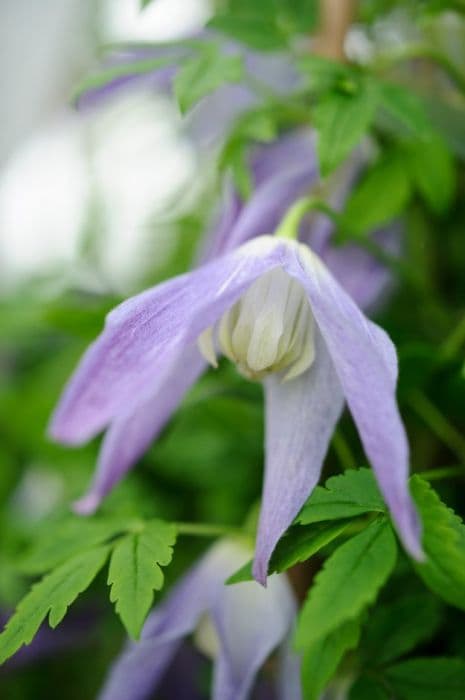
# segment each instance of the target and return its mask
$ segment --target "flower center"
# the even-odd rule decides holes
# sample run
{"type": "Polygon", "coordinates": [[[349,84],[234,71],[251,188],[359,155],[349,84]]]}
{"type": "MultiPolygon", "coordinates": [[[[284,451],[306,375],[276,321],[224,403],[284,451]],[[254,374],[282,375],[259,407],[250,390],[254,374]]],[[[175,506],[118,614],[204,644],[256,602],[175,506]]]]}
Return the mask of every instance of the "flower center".
{"type": "MultiPolygon", "coordinates": [[[[283,372],[283,381],[293,379],[307,370],[314,360],[314,324],[312,312],[303,288],[300,283],[291,277],[281,268],[275,268],[258,278],[235,305],[224,314],[215,330],[219,346],[224,355],[236,364],[240,372],[248,378],[254,380],[260,380],[270,373],[283,372]]],[[[200,336],[198,341],[201,352],[211,364],[216,365],[213,335],[213,329],[209,328],[200,336]]]]}

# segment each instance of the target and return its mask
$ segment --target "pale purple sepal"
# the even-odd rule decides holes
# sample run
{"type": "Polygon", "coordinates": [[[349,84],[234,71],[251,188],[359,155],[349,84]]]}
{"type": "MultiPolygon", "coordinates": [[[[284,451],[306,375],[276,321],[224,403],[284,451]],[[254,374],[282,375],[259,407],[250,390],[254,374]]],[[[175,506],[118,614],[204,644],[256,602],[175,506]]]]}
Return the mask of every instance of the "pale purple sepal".
{"type": "Polygon", "coordinates": [[[188,390],[205,369],[205,361],[194,344],[182,352],[179,359],[166,375],[159,378],[149,400],[137,406],[135,410],[117,417],[107,431],[100,452],[96,471],[91,487],[85,496],[74,504],[74,511],[84,515],[94,512],[104,497],[146,451],[152,442],[160,432],[188,390]]]}
{"type": "Polygon", "coordinates": [[[158,374],[170,370],[178,360],[183,349],[193,343],[204,329],[214,324],[256,278],[281,262],[286,250],[285,244],[270,237],[262,237],[251,241],[229,254],[187,274],[179,276],[127,300],[108,314],[104,331],[88,349],[64,393],[51,421],[50,433],[53,438],[66,444],[78,444],[88,440],[120,415],[130,412],[153,396],[153,384],[158,374]]]}
{"type": "MultiPolygon", "coordinates": [[[[295,601],[285,576],[270,576],[267,590],[248,582],[223,588],[212,611],[212,615],[220,641],[220,650],[215,666],[213,700],[244,700],[248,698],[258,671],[273,650],[279,646],[287,636],[295,618],[296,610],[295,601]]],[[[284,700],[287,696],[280,694],[280,700],[284,700]]],[[[296,665],[299,669],[299,660],[297,656],[296,665]]]]}
{"type": "Polygon", "coordinates": [[[350,410],[357,426],[364,449],[374,469],[379,484],[405,548],[414,558],[423,559],[423,554],[420,542],[420,524],[408,487],[409,453],[406,433],[396,404],[396,354],[394,346],[385,332],[365,317],[348,294],[344,291],[317,257],[293,248],[297,253],[294,259],[285,264],[284,268],[301,282],[307,292],[314,316],[324,339],[338,375],[350,410]]]}
{"type": "Polygon", "coordinates": [[[279,375],[270,375],[265,381],[266,411],[266,462],[263,493],[257,537],[254,565],[254,576],[261,584],[266,582],[269,558],[277,542],[298,513],[319,479],[322,466],[333,431],[342,411],[344,400],[341,386],[325,344],[318,331],[316,333],[315,362],[305,374],[284,383],[279,375]]]}
{"type": "MultiPolygon", "coordinates": [[[[295,602],[288,582],[284,575],[271,577],[267,591],[253,583],[242,583],[227,587],[223,583],[249,556],[248,549],[232,541],[220,541],[207,553],[195,567],[182,578],[162,604],[151,613],[144,627],[140,642],[131,644],[122,654],[111,670],[98,700],[144,700],[152,694],[178,649],[183,637],[192,633],[205,615],[209,616],[219,641],[218,655],[215,661],[213,700],[241,700],[247,697],[260,666],[272,651],[287,639],[295,619],[295,602]]],[[[279,700],[301,700],[282,694],[279,700]]],[[[298,659],[291,664],[292,672],[298,667],[298,659]]]]}

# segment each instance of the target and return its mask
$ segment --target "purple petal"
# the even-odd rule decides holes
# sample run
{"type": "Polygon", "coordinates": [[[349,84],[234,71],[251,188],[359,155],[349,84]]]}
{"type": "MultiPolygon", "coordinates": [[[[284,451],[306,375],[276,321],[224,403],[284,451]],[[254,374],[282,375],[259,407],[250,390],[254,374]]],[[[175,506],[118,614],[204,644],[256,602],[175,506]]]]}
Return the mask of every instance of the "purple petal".
{"type": "Polygon", "coordinates": [[[152,396],[157,376],[164,376],[175,364],[184,348],[193,343],[204,329],[212,325],[240,296],[255,279],[269,269],[279,264],[286,249],[285,243],[267,236],[248,243],[237,250],[190,273],[179,276],[127,300],[108,315],[103,333],[88,349],[64,393],[52,419],[50,433],[57,440],[71,444],[85,442],[118,416],[126,415],[152,396]]]}
{"type": "Polygon", "coordinates": [[[148,640],[130,646],[112,668],[103,688],[98,696],[98,700],[144,700],[151,697],[153,689],[157,686],[179,648],[180,640],[162,643],[157,640],[148,640]]]}
{"type": "Polygon", "coordinates": [[[106,495],[123,477],[132,466],[144,453],[162,429],[185,394],[205,368],[205,361],[201,356],[196,346],[191,346],[182,353],[179,359],[166,375],[161,377],[149,401],[140,404],[134,411],[116,418],[106,433],[100,453],[97,469],[90,491],[75,505],[75,510],[81,514],[88,514],[94,511],[106,495]]]}
{"type": "Polygon", "coordinates": [[[248,697],[258,671],[273,650],[278,647],[286,637],[295,619],[296,607],[293,595],[285,575],[270,576],[268,588],[264,589],[253,583],[247,582],[225,587],[212,612],[214,622],[220,641],[220,653],[215,663],[213,700],[243,700],[248,697]]]}
{"type": "Polygon", "coordinates": [[[304,165],[290,166],[278,171],[276,175],[265,180],[262,185],[258,187],[250,201],[244,207],[238,217],[227,242],[228,251],[255,237],[274,233],[284,214],[294,201],[308,190],[314,183],[317,176],[316,164],[309,153],[308,163],[304,165]]]}
{"type": "Polygon", "coordinates": [[[265,381],[266,409],[266,469],[253,572],[255,577],[260,583],[265,584],[269,560],[276,543],[292,522],[318,481],[326,452],[335,426],[343,407],[343,396],[340,384],[324,342],[317,331],[314,363],[306,374],[284,383],[278,375],[272,375],[265,381]]]}
{"type": "Polygon", "coordinates": [[[163,603],[154,610],[148,618],[143,629],[140,642],[130,644],[113,666],[98,700],[143,700],[151,695],[177,651],[182,638],[193,632],[203,614],[214,604],[224,587],[224,580],[247,559],[247,554],[227,541],[221,541],[208,551],[198,564],[189,571],[174,588],[163,603]]]}
{"type": "Polygon", "coordinates": [[[396,404],[396,392],[395,349],[387,335],[365,317],[348,294],[342,289],[321,261],[307,249],[301,246],[294,260],[290,260],[285,266],[288,273],[300,280],[307,292],[315,319],[325,340],[366,453],[373,467],[383,495],[389,507],[400,536],[407,551],[418,560],[423,557],[420,541],[420,528],[417,514],[408,487],[409,453],[406,433],[396,404]]]}
{"type": "Polygon", "coordinates": [[[280,657],[280,670],[278,680],[278,696],[279,700],[302,700],[301,665],[301,657],[296,654],[292,648],[292,633],[282,646],[280,657]]]}

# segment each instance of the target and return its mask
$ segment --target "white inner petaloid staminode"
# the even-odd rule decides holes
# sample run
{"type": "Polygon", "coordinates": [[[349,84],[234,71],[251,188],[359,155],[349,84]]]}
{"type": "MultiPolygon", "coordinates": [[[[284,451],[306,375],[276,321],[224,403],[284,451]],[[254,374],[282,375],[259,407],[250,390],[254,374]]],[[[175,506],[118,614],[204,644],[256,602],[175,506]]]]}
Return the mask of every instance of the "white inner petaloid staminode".
{"type": "MultiPolygon", "coordinates": [[[[281,268],[276,268],[259,277],[234,306],[223,315],[215,330],[219,346],[224,355],[235,362],[240,372],[250,379],[259,380],[272,372],[283,372],[283,382],[292,379],[307,371],[314,359],[314,324],[312,312],[303,288],[299,282],[291,277],[281,268]]],[[[198,340],[199,347],[203,355],[212,365],[216,366],[213,329],[209,328],[201,334],[198,340]]]]}

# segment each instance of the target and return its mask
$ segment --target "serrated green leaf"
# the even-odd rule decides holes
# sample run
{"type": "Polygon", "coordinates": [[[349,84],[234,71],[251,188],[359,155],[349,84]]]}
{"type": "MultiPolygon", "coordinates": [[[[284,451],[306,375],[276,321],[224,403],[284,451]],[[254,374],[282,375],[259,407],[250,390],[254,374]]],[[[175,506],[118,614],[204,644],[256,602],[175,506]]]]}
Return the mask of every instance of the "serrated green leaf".
{"type": "Polygon", "coordinates": [[[421,195],[433,211],[439,214],[447,210],[451,203],[456,189],[456,181],[453,157],[441,136],[437,135],[424,143],[412,145],[409,150],[409,169],[413,182],[421,195]]]}
{"type": "Polygon", "coordinates": [[[322,175],[326,176],[336,168],[350,153],[368,130],[374,118],[378,103],[378,92],[366,84],[360,87],[355,94],[344,94],[337,92],[333,92],[321,99],[314,111],[314,124],[318,131],[317,149],[322,175]]]}
{"type": "Polygon", "coordinates": [[[41,574],[53,568],[82,551],[106,541],[130,527],[132,523],[118,518],[105,518],[85,519],[76,517],[72,520],[54,524],[52,529],[48,530],[38,539],[31,550],[19,563],[19,569],[26,574],[41,574]]]}
{"type": "Polygon", "coordinates": [[[346,652],[355,648],[358,644],[360,636],[360,625],[358,621],[351,620],[345,623],[326,637],[311,644],[306,648],[302,661],[302,681],[305,700],[318,700],[336,671],[338,666],[346,652]]]}
{"type": "Polygon", "coordinates": [[[366,676],[362,676],[357,679],[351,688],[349,694],[349,700],[390,700],[390,697],[384,687],[372,678],[366,676]]]}
{"type": "Polygon", "coordinates": [[[352,517],[369,512],[385,512],[386,508],[371,470],[367,469],[359,469],[357,470],[350,470],[341,475],[331,477],[326,483],[324,487],[316,487],[297,518],[297,522],[303,525],[329,520],[352,517]]]}
{"type": "Polygon", "coordinates": [[[298,59],[297,66],[304,78],[310,89],[315,91],[324,90],[328,90],[336,86],[338,82],[350,79],[350,72],[348,68],[337,61],[314,54],[308,54],[298,59]]]}
{"type": "Polygon", "coordinates": [[[243,73],[243,59],[240,55],[232,56],[225,56],[216,45],[203,49],[199,55],[185,62],[178,72],[174,80],[174,93],[178,102],[181,112],[185,113],[201,99],[226,83],[241,81],[243,73]]]}
{"type": "Polygon", "coordinates": [[[442,502],[437,494],[428,483],[416,474],[410,479],[412,494],[416,503],[423,526],[423,546],[428,559],[425,563],[412,562],[417,573],[428,587],[448,603],[465,610],[465,525],[457,515],[442,502]]]}
{"type": "Polygon", "coordinates": [[[435,699],[442,700],[463,700],[465,693],[465,660],[457,658],[425,658],[411,659],[391,667],[386,672],[387,678],[393,687],[400,700],[431,700],[435,699]]]}
{"type": "Polygon", "coordinates": [[[173,553],[173,546],[176,540],[176,529],[174,525],[159,521],[152,521],[147,523],[143,530],[139,533],[128,535],[115,547],[110,562],[108,578],[108,582],[111,587],[110,600],[116,603],[116,610],[127,630],[132,637],[137,639],[148,612],[152,604],[154,591],[162,589],[164,578],[160,566],[167,566],[171,561],[173,553]]]}
{"type": "Polygon", "coordinates": [[[364,234],[389,222],[403,211],[411,195],[411,183],[405,160],[397,153],[391,151],[369,170],[350,195],[343,215],[348,230],[356,235],[364,234]]]}
{"type": "Polygon", "coordinates": [[[420,643],[427,641],[432,638],[441,621],[440,608],[436,599],[431,595],[420,595],[416,594],[402,598],[386,605],[376,607],[371,613],[365,627],[362,642],[362,652],[365,657],[377,665],[389,662],[411,651],[420,643]]]}
{"type": "Polygon", "coordinates": [[[393,117],[401,122],[416,137],[420,139],[425,139],[430,137],[434,131],[425,106],[421,99],[408,88],[398,85],[390,83],[379,83],[378,85],[381,103],[385,110],[393,117]]]}
{"type": "Polygon", "coordinates": [[[309,645],[326,636],[348,620],[352,620],[359,616],[363,609],[374,601],[380,589],[386,581],[395,565],[397,548],[395,539],[391,527],[385,518],[380,518],[369,525],[365,530],[342,545],[327,559],[323,568],[317,575],[299,617],[296,635],[296,647],[304,651],[309,645]]]}
{"type": "Polygon", "coordinates": [[[33,585],[30,591],[22,600],[0,636],[0,664],[10,657],[24,644],[29,644],[37,632],[42,622],[49,612],[49,622],[52,627],[56,627],[63,618],[68,608],[74,601],[80,593],[87,589],[90,584],[103,566],[108,556],[109,547],[98,547],[79,554],[49,573],[39,582],[33,585]]]}

